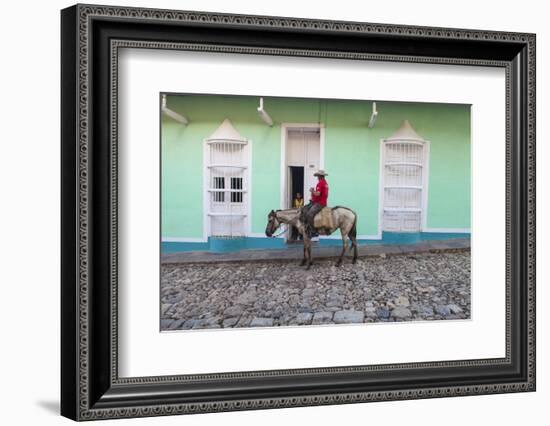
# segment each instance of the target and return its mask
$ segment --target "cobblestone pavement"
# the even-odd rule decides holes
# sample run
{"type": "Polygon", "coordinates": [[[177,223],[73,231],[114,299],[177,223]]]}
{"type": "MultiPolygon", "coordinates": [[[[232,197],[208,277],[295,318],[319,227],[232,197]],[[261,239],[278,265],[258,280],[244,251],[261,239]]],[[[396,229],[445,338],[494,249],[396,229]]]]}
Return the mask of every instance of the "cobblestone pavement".
{"type": "Polygon", "coordinates": [[[470,252],[466,251],[392,256],[384,256],[359,258],[356,265],[347,263],[335,268],[333,259],[316,261],[309,272],[298,265],[298,261],[208,264],[161,264],[161,330],[181,330],[215,328],[256,327],[431,320],[466,319],[470,317],[470,252]]]}

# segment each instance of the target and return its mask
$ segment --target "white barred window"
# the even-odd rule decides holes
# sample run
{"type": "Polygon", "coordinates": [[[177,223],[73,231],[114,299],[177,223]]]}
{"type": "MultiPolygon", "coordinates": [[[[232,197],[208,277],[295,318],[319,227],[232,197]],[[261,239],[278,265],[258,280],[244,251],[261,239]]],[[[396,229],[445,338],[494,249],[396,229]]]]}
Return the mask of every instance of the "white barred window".
{"type": "Polygon", "coordinates": [[[383,208],[382,227],[383,231],[400,232],[420,232],[422,228],[422,222],[424,215],[425,184],[427,177],[426,156],[426,142],[414,130],[408,121],[404,121],[399,130],[388,139],[383,140],[383,208]]]}
{"type": "Polygon", "coordinates": [[[217,237],[240,237],[246,235],[246,229],[248,205],[247,189],[248,175],[248,141],[239,135],[227,118],[213,135],[206,140],[207,169],[209,186],[207,190],[208,204],[209,235],[217,237]]]}

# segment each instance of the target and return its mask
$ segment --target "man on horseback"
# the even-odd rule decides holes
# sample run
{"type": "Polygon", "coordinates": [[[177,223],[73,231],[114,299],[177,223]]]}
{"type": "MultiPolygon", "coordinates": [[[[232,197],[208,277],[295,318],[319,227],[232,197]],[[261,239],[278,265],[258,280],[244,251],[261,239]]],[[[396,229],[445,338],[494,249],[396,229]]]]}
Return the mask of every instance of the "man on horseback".
{"type": "Polygon", "coordinates": [[[265,231],[267,237],[280,236],[274,234],[282,223],[295,227],[303,237],[304,247],[304,256],[300,265],[306,265],[308,270],[312,264],[311,247],[311,234],[315,230],[314,217],[321,212],[324,217],[320,218],[319,223],[321,233],[328,235],[332,234],[336,229],[340,230],[342,238],[342,250],[336,265],[341,265],[345,253],[349,246],[350,240],[353,251],[353,258],[352,263],[356,263],[358,255],[357,240],[357,214],[350,208],[343,206],[336,206],[330,209],[322,210],[327,205],[328,191],[328,184],[325,179],[326,174],[323,169],[314,174],[319,178],[315,189],[311,188],[311,200],[309,204],[300,209],[296,208],[277,210],[271,210],[268,215],[268,220],[265,231]]]}
{"type": "Polygon", "coordinates": [[[302,220],[306,225],[310,238],[314,231],[314,219],[317,213],[319,213],[323,208],[327,206],[329,187],[325,177],[329,175],[322,169],[313,174],[319,179],[315,189],[310,187],[311,199],[309,204],[302,209],[302,220]]]}

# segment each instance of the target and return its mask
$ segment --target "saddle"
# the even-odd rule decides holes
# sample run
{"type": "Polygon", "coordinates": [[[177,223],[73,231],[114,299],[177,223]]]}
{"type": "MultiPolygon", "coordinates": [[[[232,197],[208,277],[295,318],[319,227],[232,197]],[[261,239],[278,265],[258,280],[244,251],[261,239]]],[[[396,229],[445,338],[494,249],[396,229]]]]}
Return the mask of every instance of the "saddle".
{"type": "Polygon", "coordinates": [[[334,229],[334,223],[332,213],[332,208],[328,207],[324,207],[314,218],[314,227],[322,233],[327,234],[331,233],[329,232],[334,229]]]}

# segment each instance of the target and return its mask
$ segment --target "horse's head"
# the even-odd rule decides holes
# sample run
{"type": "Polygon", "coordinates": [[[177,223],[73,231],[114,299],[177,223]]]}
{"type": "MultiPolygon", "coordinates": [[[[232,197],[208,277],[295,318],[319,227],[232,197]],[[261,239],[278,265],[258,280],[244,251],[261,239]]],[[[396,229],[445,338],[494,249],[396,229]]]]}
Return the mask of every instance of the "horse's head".
{"type": "Polygon", "coordinates": [[[266,236],[271,237],[276,231],[279,227],[280,223],[274,210],[272,210],[268,215],[268,220],[265,232],[266,236]]]}

